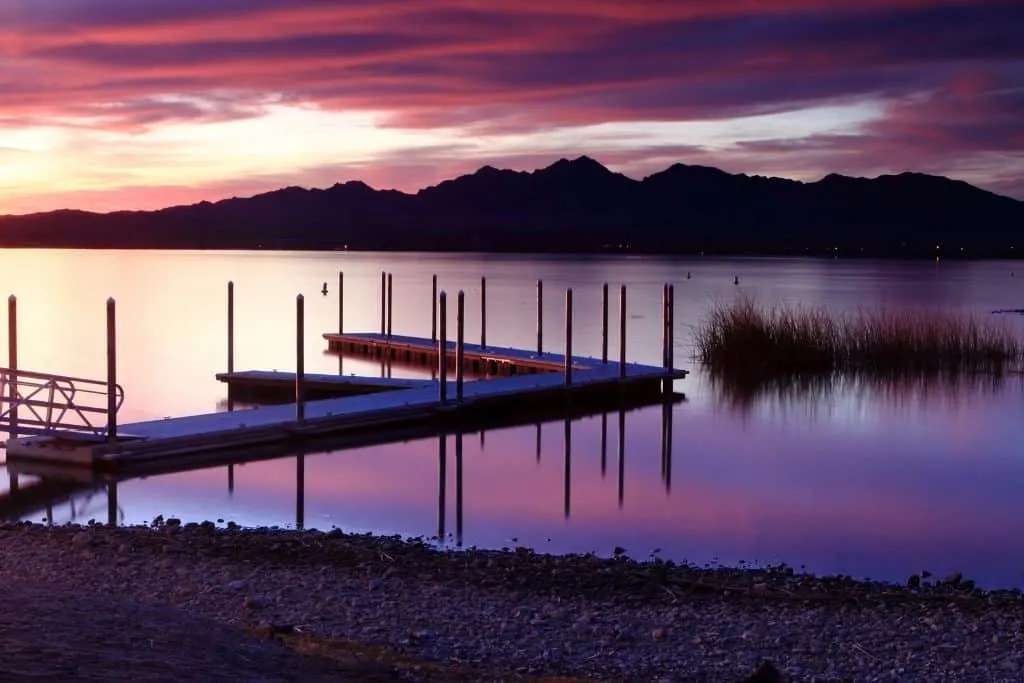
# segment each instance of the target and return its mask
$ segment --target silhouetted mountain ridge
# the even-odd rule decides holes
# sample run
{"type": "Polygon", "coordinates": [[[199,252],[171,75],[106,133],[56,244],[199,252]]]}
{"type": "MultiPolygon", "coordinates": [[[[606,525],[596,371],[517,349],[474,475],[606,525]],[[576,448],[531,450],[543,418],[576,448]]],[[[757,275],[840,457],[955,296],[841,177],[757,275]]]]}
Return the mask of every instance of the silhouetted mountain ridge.
{"type": "Polygon", "coordinates": [[[529,172],[486,167],[413,193],[374,189],[362,181],[350,181],[319,190],[291,186],[245,198],[232,198],[149,211],[120,211],[104,214],[67,210],[0,218],[0,247],[309,249],[456,250],[544,252],[588,252],[618,250],[651,253],[821,254],[910,255],[943,255],[1012,256],[1024,224],[1024,203],[945,177],[908,172],[869,179],[830,174],[815,182],[731,173],[713,167],[678,163],[638,181],[611,170],[585,155],[529,172]]]}

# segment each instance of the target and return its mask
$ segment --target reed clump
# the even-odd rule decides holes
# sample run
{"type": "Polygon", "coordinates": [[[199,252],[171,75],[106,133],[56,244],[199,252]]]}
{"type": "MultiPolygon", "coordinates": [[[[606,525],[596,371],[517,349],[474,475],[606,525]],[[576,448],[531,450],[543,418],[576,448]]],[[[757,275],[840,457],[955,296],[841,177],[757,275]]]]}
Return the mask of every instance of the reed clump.
{"type": "Polygon", "coordinates": [[[755,384],[777,378],[817,376],[839,373],[853,373],[892,378],[943,374],[978,373],[1001,374],[1021,364],[1022,344],[1008,327],[979,321],[973,317],[941,312],[911,312],[884,310],[863,310],[853,314],[832,315],[822,309],[788,306],[763,307],[747,297],[730,304],[715,305],[696,330],[695,342],[698,359],[715,374],[731,376],[755,384]]]}

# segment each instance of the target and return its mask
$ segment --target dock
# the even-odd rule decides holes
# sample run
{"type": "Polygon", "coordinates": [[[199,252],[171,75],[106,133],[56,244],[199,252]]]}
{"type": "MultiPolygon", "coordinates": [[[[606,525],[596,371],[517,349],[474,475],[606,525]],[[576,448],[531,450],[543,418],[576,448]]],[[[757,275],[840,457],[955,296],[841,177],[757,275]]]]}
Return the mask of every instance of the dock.
{"type": "MultiPolygon", "coordinates": [[[[342,332],[342,277],[339,273],[339,331],[322,334],[330,351],[433,365],[434,379],[376,378],[304,373],[304,297],[296,296],[296,372],[234,371],[233,284],[228,282],[228,371],[215,376],[229,387],[229,398],[261,398],[271,405],[121,424],[115,419],[125,392],[117,383],[115,302],[107,299],[107,381],[91,381],[107,390],[92,392],[100,406],[84,406],[86,394],[64,389],[53,406],[26,398],[14,354],[10,369],[3,370],[6,406],[2,419],[17,435],[6,442],[8,462],[84,469],[125,477],[139,471],[171,471],[186,462],[218,462],[252,449],[306,448],[313,441],[334,440],[350,445],[378,443],[434,433],[457,432],[468,425],[502,421],[513,424],[537,423],[571,414],[592,414],[673,401],[673,383],[689,373],[673,366],[673,287],[666,283],[663,291],[662,366],[631,363],[626,360],[626,289],[620,289],[618,360],[609,359],[608,285],[603,290],[604,321],[601,358],[573,355],[573,290],[566,289],[564,348],[561,353],[542,350],[541,282],[538,286],[537,351],[486,344],[484,279],[481,283],[481,328],[479,345],[464,342],[464,294],[458,293],[456,337],[449,341],[446,328],[446,294],[435,286],[431,337],[391,334],[391,275],[382,274],[381,332],[342,332]],[[18,420],[18,407],[76,416],[77,421],[35,420],[28,432],[18,420]],[[106,415],[106,427],[88,418],[91,414],[106,415]]],[[[64,386],[65,379],[40,375],[32,394],[39,395],[40,387],[64,386]]]]}
{"type": "MultiPolygon", "coordinates": [[[[352,353],[374,358],[391,359],[423,365],[432,365],[438,363],[440,347],[436,341],[401,335],[375,333],[326,333],[322,336],[327,342],[329,350],[345,353],[352,353]]],[[[466,371],[485,376],[527,374],[564,371],[566,357],[560,353],[537,352],[507,347],[482,346],[478,344],[463,343],[466,371]]],[[[447,341],[447,356],[448,369],[454,369],[457,346],[457,341],[447,341]]],[[[574,369],[581,370],[603,362],[599,359],[573,358],[574,369]]]]}
{"type": "MultiPolygon", "coordinates": [[[[229,400],[258,403],[287,403],[294,399],[294,388],[297,375],[293,372],[255,370],[219,373],[214,376],[217,380],[227,385],[229,400]]],[[[371,394],[381,392],[431,387],[435,384],[430,380],[426,380],[329,374],[307,374],[303,378],[307,397],[312,400],[371,394]]]]}
{"type": "Polygon", "coordinates": [[[622,395],[647,396],[651,404],[662,401],[662,381],[685,378],[687,372],[633,364],[626,367],[625,378],[620,377],[618,364],[611,363],[580,371],[568,386],[559,373],[526,374],[464,383],[461,401],[454,393],[441,399],[439,381],[427,386],[304,402],[301,416],[298,404],[275,405],[120,425],[116,443],[80,437],[34,436],[8,441],[7,456],[13,460],[31,459],[58,461],[65,464],[115,471],[145,461],[258,446],[286,445],[304,439],[362,435],[369,438],[382,431],[395,432],[428,425],[437,429],[452,429],[456,421],[474,419],[487,412],[517,410],[530,415],[564,409],[567,400],[612,409],[622,395]]]}

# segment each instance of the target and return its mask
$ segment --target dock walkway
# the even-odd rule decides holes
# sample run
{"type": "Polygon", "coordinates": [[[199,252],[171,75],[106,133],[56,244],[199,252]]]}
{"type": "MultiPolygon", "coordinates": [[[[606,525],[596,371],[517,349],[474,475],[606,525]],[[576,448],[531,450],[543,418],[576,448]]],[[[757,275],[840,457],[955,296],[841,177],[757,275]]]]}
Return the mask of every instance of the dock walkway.
{"type": "MultiPolygon", "coordinates": [[[[319,400],[292,403],[118,425],[118,442],[73,442],[45,436],[14,439],[7,443],[8,458],[49,461],[113,471],[134,463],[210,451],[288,443],[296,439],[365,433],[379,440],[379,431],[412,427],[431,421],[450,421],[493,410],[535,410],[540,406],[563,409],[567,398],[612,403],[625,393],[661,395],[664,381],[685,378],[687,371],[629,363],[622,374],[618,363],[583,357],[572,357],[573,372],[568,385],[564,374],[550,370],[564,367],[565,357],[560,354],[535,354],[523,350],[465,345],[464,357],[486,362],[502,363],[517,368],[536,368],[533,373],[464,382],[461,400],[457,397],[457,385],[452,376],[445,383],[445,397],[442,401],[440,381],[336,377],[309,375],[317,381],[339,384],[355,379],[378,388],[388,386],[391,390],[319,400]],[[396,381],[405,388],[395,388],[396,381]]],[[[333,336],[337,345],[362,343],[396,349],[398,353],[431,354],[431,340],[368,334],[364,335],[323,335],[330,341],[333,336]]],[[[252,373],[247,375],[253,379],[280,382],[284,373],[252,373]]],[[[455,349],[451,344],[452,364],[455,349]]]]}
{"type": "MultiPolygon", "coordinates": [[[[462,345],[467,371],[490,374],[512,374],[562,371],[565,364],[565,355],[560,353],[544,352],[488,345],[484,346],[467,342],[462,345]]],[[[324,333],[329,350],[358,353],[424,363],[430,363],[438,360],[438,342],[427,339],[402,335],[390,335],[379,333],[324,333]]],[[[601,359],[573,356],[574,369],[582,370],[603,364],[601,359]]],[[[455,341],[448,340],[445,348],[449,366],[453,367],[457,345],[455,341]]]]}

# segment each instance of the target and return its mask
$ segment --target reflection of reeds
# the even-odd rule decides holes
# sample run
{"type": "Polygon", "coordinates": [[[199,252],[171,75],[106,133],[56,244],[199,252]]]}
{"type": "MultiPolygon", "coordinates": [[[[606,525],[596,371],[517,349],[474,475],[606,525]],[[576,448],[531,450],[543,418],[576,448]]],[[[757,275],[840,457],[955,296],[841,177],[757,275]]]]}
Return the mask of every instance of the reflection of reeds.
{"type": "Polygon", "coordinates": [[[949,314],[920,312],[862,311],[854,315],[833,317],[823,310],[786,307],[763,308],[750,299],[742,298],[733,304],[716,306],[696,331],[697,357],[714,373],[746,382],[763,383],[772,379],[830,375],[839,372],[890,378],[969,373],[1000,374],[1021,360],[1022,346],[1007,327],[980,323],[973,318],[949,314]]]}
{"type": "Polygon", "coordinates": [[[850,373],[794,374],[769,377],[746,378],[726,371],[709,370],[709,382],[721,401],[732,409],[746,412],[760,402],[765,400],[782,405],[803,403],[818,404],[828,398],[841,395],[853,398],[873,398],[895,406],[912,400],[923,404],[942,399],[953,399],[971,394],[993,394],[1002,389],[1007,375],[1000,373],[944,373],[888,375],[880,374],[850,373]]]}

